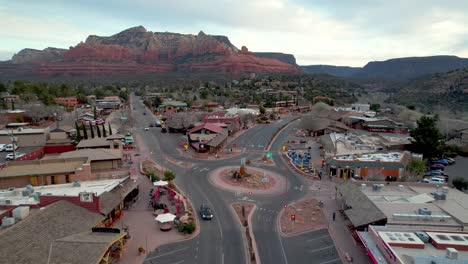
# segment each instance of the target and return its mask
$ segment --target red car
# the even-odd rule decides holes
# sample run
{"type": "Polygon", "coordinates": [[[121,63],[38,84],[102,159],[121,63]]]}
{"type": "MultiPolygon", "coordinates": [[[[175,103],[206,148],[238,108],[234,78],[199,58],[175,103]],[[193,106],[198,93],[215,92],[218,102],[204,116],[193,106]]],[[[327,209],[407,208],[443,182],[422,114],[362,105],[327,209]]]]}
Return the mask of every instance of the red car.
{"type": "Polygon", "coordinates": [[[444,170],[445,168],[445,166],[441,164],[435,163],[437,164],[431,164],[429,167],[430,169],[435,170],[444,170]]]}

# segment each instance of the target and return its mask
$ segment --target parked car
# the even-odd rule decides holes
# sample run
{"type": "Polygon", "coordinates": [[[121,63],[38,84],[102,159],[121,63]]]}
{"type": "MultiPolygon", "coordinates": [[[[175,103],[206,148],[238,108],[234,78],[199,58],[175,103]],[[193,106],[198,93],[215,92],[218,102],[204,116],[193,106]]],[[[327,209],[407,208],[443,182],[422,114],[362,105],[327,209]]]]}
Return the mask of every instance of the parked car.
{"type": "Polygon", "coordinates": [[[444,171],[438,170],[430,170],[425,172],[424,176],[448,176],[444,171]]]}
{"type": "Polygon", "coordinates": [[[155,125],[157,127],[161,127],[161,121],[160,120],[156,120],[155,125]]]}
{"type": "Polygon", "coordinates": [[[5,151],[10,152],[14,150],[17,150],[18,148],[19,147],[15,144],[16,145],[11,144],[7,144],[5,147],[5,151]]]}
{"type": "Polygon", "coordinates": [[[448,161],[449,165],[455,164],[456,163],[455,159],[451,158],[444,158],[448,161]]]}
{"type": "Polygon", "coordinates": [[[6,145],[7,144],[0,144],[0,152],[1,152],[5,151],[6,145]]]}
{"type": "Polygon", "coordinates": [[[202,204],[200,207],[200,215],[203,220],[210,220],[214,217],[213,216],[211,209],[206,205],[202,204]]]}
{"type": "Polygon", "coordinates": [[[431,164],[441,164],[445,166],[448,166],[449,164],[450,163],[446,160],[444,159],[441,159],[437,160],[431,161],[431,164]]]}
{"type": "Polygon", "coordinates": [[[144,128],[145,131],[149,131],[149,128],[147,127],[144,128]]]}
{"type": "Polygon", "coordinates": [[[429,168],[432,170],[444,170],[445,168],[445,166],[441,164],[437,163],[433,164],[430,164],[429,168]]]}
{"type": "Polygon", "coordinates": [[[440,178],[433,177],[429,179],[426,178],[421,181],[424,183],[445,183],[445,180],[440,178]]]}
{"type": "Polygon", "coordinates": [[[20,157],[25,155],[25,153],[16,153],[15,155],[12,153],[8,153],[10,154],[7,154],[5,159],[8,160],[14,160],[20,157]]]}

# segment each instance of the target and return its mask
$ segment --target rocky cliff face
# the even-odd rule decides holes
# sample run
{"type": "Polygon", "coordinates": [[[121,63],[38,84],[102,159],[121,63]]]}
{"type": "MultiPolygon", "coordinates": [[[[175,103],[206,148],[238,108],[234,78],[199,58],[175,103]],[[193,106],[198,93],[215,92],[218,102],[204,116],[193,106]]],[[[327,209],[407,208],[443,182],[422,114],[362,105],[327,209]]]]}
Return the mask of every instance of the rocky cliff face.
{"type": "Polygon", "coordinates": [[[260,58],[264,58],[275,59],[292,65],[296,66],[296,60],[293,54],[289,54],[273,52],[254,52],[254,55],[260,58]]]}
{"type": "Polygon", "coordinates": [[[297,67],[274,58],[259,58],[245,48],[238,50],[225,36],[210,36],[201,31],[198,35],[188,35],[172,33],[151,32],[140,26],[125,30],[117,34],[107,37],[103,37],[91,35],[85,41],[67,50],[49,48],[42,51],[26,49],[14,56],[11,62],[15,64],[23,64],[23,69],[25,64],[37,65],[36,72],[42,74],[83,74],[92,73],[115,74],[141,72],[195,71],[205,71],[238,73],[263,72],[275,72],[298,73],[299,71],[297,67]]]}

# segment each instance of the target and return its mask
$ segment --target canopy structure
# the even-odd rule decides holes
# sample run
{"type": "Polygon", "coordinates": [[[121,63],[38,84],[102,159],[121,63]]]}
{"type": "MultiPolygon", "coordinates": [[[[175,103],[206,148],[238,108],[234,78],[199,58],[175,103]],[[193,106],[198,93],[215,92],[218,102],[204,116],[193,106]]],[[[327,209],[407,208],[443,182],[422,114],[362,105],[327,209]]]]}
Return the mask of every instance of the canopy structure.
{"type": "Polygon", "coordinates": [[[169,213],[163,213],[165,214],[161,214],[156,217],[155,220],[161,223],[164,223],[174,221],[174,220],[176,217],[176,215],[169,213]]]}
{"type": "Polygon", "coordinates": [[[154,184],[152,185],[157,186],[165,186],[169,184],[167,183],[169,182],[160,180],[152,183],[154,184]]]}

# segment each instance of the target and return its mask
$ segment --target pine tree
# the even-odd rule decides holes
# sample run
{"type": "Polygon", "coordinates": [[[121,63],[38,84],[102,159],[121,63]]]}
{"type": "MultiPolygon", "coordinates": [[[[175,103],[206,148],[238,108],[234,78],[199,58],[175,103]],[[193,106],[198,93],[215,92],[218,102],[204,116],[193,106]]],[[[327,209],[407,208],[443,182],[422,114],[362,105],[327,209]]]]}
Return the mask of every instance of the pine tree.
{"type": "Polygon", "coordinates": [[[90,125],[91,138],[95,138],[94,129],[93,130],[93,125],[90,125]]]}
{"type": "Polygon", "coordinates": [[[104,124],[102,124],[103,137],[106,138],[107,136],[107,132],[104,124]]]}
{"type": "Polygon", "coordinates": [[[76,134],[76,140],[77,142],[81,141],[81,136],[80,129],[81,131],[80,127],[79,127],[77,122],[75,122],[76,134]]]}
{"type": "Polygon", "coordinates": [[[11,102],[11,107],[12,109],[10,110],[15,110],[15,104],[13,100],[11,102]]]}
{"type": "Polygon", "coordinates": [[[101,138],[101,132],[99,126],[100,125],[96,125],[96,129],[98,138],[101,138]]]}
{"type": "Polygon", "coordinates": [[[112,132],[112,128],[110,124],[111,123],[108,123],[109,132],[109,136],[110,135],[114,134],[112,132]]]}
{"type": "Polygon", "coordinates": [[[97,119],[97,110],[95,105],[93,108],[94,121],[95,120],[97,119]]]}
{"type": "Polygon", "coordinates": [[[85,125],[83,125],[82,128],[83,128],[83,132],[84,134],[83,135],[84,139],[88,139],[87,129],[85,125]]]}

